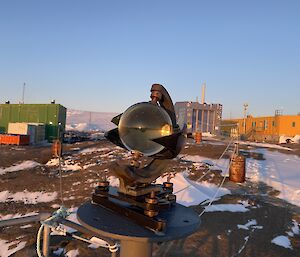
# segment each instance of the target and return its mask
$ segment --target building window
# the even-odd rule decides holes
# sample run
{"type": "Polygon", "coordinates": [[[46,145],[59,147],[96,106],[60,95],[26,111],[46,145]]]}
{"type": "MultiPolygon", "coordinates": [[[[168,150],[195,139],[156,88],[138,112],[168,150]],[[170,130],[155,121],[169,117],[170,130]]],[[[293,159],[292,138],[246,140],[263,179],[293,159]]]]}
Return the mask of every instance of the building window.
{"type": "Polygon", "coordinates": [[[296,122],[292,122],[292,127],[296,127],[296,122]]]}
{"type": "Polygon", "coordinates": [[[275,127],[275,121],[272,121],[272,126],[275,127]]]}
{"type": "Polygon", "coordinates": [[[265,131],[268,127],[268,121],[266,120],[264,120],[264,129],[265,131]]]}
{"type": "Polygon", "coordinates": [[[252,127],[256,127],[256,122],[252,122],[252,127]]]}

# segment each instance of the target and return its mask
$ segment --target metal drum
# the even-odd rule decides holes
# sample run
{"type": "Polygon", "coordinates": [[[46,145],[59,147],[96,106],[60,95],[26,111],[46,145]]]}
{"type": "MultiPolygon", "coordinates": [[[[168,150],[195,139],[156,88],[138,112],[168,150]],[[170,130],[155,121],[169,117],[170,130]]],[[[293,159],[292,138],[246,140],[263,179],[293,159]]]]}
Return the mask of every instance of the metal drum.
{"type": "Polygon", "coordinates": [[[202,139],[202,133],[200,132],[195,132],[194,137],[196,143],[199,144],[201,143],[202,139]]]}
{"type": "Polygon", "coordinates": [[[236,182],[239,183],[245,182],[246,164],[246,159],[244,156],[240,155],[235,155],[231,158],[231,162],[229,170],[229,177],[230,181],[236,182]]]}
{"type": "Polygon", "coordinates": [[[53,142],[52,149],[52,155],[55,157],[60,157],[62,154],[62,145],[60,141],[61,140],[56,140],[53,142]]]}

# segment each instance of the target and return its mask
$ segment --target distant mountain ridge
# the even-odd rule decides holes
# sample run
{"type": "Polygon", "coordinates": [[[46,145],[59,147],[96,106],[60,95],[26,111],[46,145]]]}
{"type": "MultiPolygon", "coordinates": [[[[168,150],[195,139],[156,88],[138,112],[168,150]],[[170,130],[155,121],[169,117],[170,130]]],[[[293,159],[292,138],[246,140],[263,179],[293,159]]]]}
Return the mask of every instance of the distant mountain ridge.
{"type": "Polygon", "coordinates": [[[118,113],[100,112],[93,112],[68,109],[67,111],[66,130],[90,131],[92,130],[107,131],[115,127],[115,126],[111,121],[112,118],[118,115],[118,113]]]}

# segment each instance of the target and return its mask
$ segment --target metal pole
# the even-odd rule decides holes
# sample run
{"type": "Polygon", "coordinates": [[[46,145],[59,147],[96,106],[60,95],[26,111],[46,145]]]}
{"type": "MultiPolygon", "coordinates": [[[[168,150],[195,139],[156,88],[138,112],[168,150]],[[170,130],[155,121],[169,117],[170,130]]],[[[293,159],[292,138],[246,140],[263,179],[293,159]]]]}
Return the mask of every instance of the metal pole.
{"type": "Polygon", "coordinates": [[[199,128],[199,117],[198,119],[199,113],[199,109],[196,109],[196,127],[195,132],[198,132],[199,128]]]}
{"type": "Polygon", "coordinates": [[[210,132],[212,131],[209,131],[210,119],[210,110],[208,110],[207,113],[207,132],[210,132]]]}
{"type": "Polygon", "coordinates": [[[246,102],[244,105],[244,134],[246,134],[246,116],[248,105],[246,102]]]}
{"type": "Polygon", "coordinates": [[[50,227],[46,225],[44,225],[43,236],[43,253],[44,257],[49,257],[49,253],[50,237],[50,227]]]}
{"type": "Polygon", "coordinates": [[[60,190],[61,204],[64,205],[63,194],[62,176],[62,169],[61,165],[62,153],[62,142],[60,133],[61,131],[61,124],[59,121],[58,125],[57,138],[59,141],[60,147],[58,155],[59,167],[60,184],[60,190]]]}
{"type": "MultiPolygon", "coordinates": [[[[201,122],[201,132],[203,133],[204,132],[203,129],[204,123],[203,125],[204,121],[204,109],[202,109],[202,113],[201,122]]],[[[201,108],[204,108],[204,104],[203,107],[201,108]]]]}
{"type": "Polygon", "coordinates": [[[89,115],[89,126],[91,126],[92,120],[92,112],[90,112],[89,115]]]}
{"type": "Polygon", "coordinates": [[[205,102],[205,95],[206,87],[206,83],[204,82],[202,86],[202,98],[201,103],[204,104],[205,102]]]}
{"type": "Polygon", "coordinates": [[[216,134],[215,129],[216,131],[215,127],[216,119],[216,110],[213,110],[213,123],[212,127],[214,132],[214,134],[216,134]]]}
{"type": "Polygon", "coordinates": [[[44,220],[50,217],[52,215],[49,213],[38,213],[40,214],[28,216],[16,218],[11,219],[3,220],[0,221],[0,227],[5,227],[17,225],[21,225],[39,221],[44,220]]]}
{"type": "Polygon", "coordinates": [[[25,93],[25,89],[26,83],[23,84],[22,98],[22,103],[24,104],[25,93]]]}
{"type": "Polygon", "coordinates": [[[152,257],[152,243],[148,242],[140,242],[123,240],[121,242],[120,257],[152,257]]]}
{"type": "Polygon", "coordinates": [[[58,221],[60,223],[64,225],[74,229],[82,233],[87,234],[91,236],[99,237],[100,238],[108,243],[108,244],[112,245],[116,244],[114,243],[116,242],[111,239],[93,231],[92,231],[85,227],[79,224],[63,218],[59,218],[58,221]]]}

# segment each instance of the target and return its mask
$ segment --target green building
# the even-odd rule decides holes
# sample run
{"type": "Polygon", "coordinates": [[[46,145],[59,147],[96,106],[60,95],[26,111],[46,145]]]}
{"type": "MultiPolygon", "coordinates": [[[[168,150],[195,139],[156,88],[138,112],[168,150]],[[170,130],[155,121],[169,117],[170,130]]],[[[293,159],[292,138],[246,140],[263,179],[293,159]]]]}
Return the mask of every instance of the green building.
{"type": "Polygon", "coordinates": [[[7,133],[9,123],[23,122],[30,123],[41,123],[45,124],[45,138],[50,142],[57,139],[59,128],[61,132],[65,132],[66,116],[66,108],[59,104],[0,104],[0,133],[7,133]]]}

